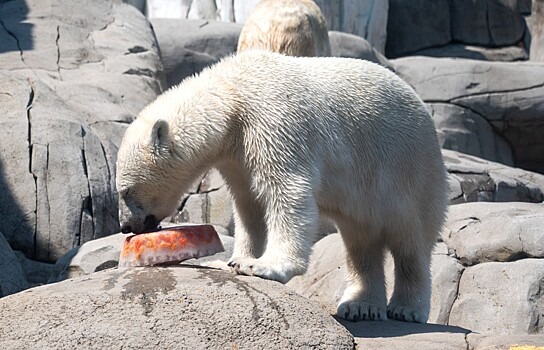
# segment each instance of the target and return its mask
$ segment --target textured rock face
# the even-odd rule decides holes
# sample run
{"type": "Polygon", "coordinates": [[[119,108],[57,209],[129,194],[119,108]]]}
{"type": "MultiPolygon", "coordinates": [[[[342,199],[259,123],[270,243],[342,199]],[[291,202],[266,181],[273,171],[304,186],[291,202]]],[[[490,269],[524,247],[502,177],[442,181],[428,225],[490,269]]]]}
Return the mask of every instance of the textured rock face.
{"type": "MultiPolygon", "coordinates": [[[[544,161],[542,157],[544,151],[544,66],[528,62],[522,63],[491,62],[455,59],[441,59],[417,57],[411,57],[391,61],[399,74],[414,87],[424,101],[431,104],[448,105],[450,110],[443,118],[455,119],[451,122],[460,123],[459,118],[473,118],[473,113],[481,117],[479,124],[484,120],[492,127],[494,132],[508,143],[512,150],[514,165],[533,171],[544,172],[544,161]]],[[[493,155],[484,149],[499,151],[505,147],[503,142],[495,137],[479,140],[482,144],[480,149],[472,147],[461,147],[461,143],[457,144],[457,150],[484,158],[493,155]]],[[[446,140],[451,137],[455,143],[455,135],[445,128],[443,132],[446,140]]],[[[484,128],[478,127],[480,133],[485,133],[484,128]]],[[[441,107],[445,112],[447,107],[441,107]]],[[[497,161],[502,159],[489,159],[497,161]]],[[[504,157],[509,158],[507,153],[504,157]]]]}
{"type": "Polygon", "coordinates": [[[42,349],[46,348],[71,349],[77,348],[106,349],[127,347],[133,349],[166,348],[201,349],[208,348],[250,349],[261,348],[288,349],[353,349],[353,337],[331,317],[323,312],[318,305],[297,295],[278,283],[250,277],[236,276],[228,272],[201,268],[173,267],[169,268],[140,268],[121,271],[111,270],[30,290],[0,300],[0,306],[2,310],[0,347],[7,349],[42,349]]]}
{"type": "Polygon", "coordinates": [[[332,55],[336,57],[342,57],[362,59],[378,63],[391,69],[393,67],[386,58],[371,45],[368,41],[361,37],[351,34],[335,31],[329,31],[329,40],[330,42],[332,55]]]}
{"type": "Polygon", "coordinates": [[[446,231],[443,236],[444,241],[452,250],[453,255],[464,265],[474,265],[486,262],[505,262],[517,260],[523,258],[544,258],[544,232],[542,228],[544,220],[544,204],[535,204],[511,202],[507,203],[484,204],[480,203],[471,203],[461,206],[450,206],[449,217],[446,231]]]}
{"type": "Polygon", "coordinates": [[[425,0],[390,0],[387,30],[386,56],[390,58],[398,57],[413,53],[422,49],[445,45],[453,42],[478,45],[489,47],[515,46],[522,41],[526,26],[522,14],[527,10],[527,0],[483,0],[479,1],[467,0],[450,1],[446,0],[433,1],[425,0]]]}
{"type": "Polygon", "coordinates": [[[157,18],[151,20],[161,51],[161,56],[164,64],[168,87],[179,84],[185,78],[199,72],[206,67],[218,61],[223,57],[235,53],[239,36],[242,26],[239,24],[200,20],[161,19],[157,18]]]}
{"type": "Polygon", "coordinates": [[[23,290],[29,288],[29,284],[19,261],[0,231],[0,298],[23,290]]]}
{"type": "Polygon", "coordinates": [[[444,161],[449,174],[450,196],[450,204],[456,204],[470,202],[524,202],[539,203],[544,201],[544,175],[520,169],[509,167],[499,163],[490,162],[482,159],[457,152],[448,150],[442,150],[444,161]]]}
{"type": "Polygon", "coordinates": [[[117,205],[114,182],[117,147],[126,126],[140,110],[160,92],[162,87],[162,68],[152,30],[142,15],[134,7],[105,0],[96,2],[48,0],[42,1],[24,1],[15,0],[0,3],[0,75],[3,82],[0,92],[0,100],[5,109],[0,125],[6,132],[0,140],[0,166],[2,170],[0,181],[0,215],[5,219],[0,226],[11,246],[31,258],[52,263],[68,250],[89,240],[113,233],[118,230],[117,205]]]}
{"type": "Polygon", "coordinates": [[[387,24],[387,40],[385,53],[388,58],[394,58],[420,50],[428,47],[444,45],[450,42],[451,38],[449,0],[443,0],[432,1],[422,0],[389,0],[389,12],[387,24]]]}

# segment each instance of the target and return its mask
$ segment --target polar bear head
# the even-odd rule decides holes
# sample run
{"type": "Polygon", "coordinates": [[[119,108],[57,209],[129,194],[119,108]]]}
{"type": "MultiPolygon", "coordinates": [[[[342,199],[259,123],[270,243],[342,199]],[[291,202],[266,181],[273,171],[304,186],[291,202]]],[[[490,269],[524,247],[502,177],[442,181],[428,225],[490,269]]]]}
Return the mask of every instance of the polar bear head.
{"type": "Polygon", "coordinates": [[[119,214],[122,232],[126,233],[130,232],[139,233],[155,229],[162,220],[174,212],[181,196],[178,179],[172,168],[174,163],[172,158],[171,139],[169,123],[163,119],[154,119],[148,118],[144,115],[136,119],[127,130],[118,153],[116,183],[119,194],[119,214]]]}

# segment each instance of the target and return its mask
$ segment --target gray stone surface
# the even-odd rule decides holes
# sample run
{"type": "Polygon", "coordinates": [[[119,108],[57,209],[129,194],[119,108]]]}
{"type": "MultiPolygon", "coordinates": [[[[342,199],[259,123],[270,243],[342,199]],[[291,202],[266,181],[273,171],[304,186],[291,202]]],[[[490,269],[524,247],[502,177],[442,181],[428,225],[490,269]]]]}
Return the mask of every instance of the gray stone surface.
{"type": "Polygon", "coordinates": [[[449,174],[450,196],[450,204],[456,204],[470,202],[526,202],[539,203],[544,201],[544,175],[492,162],[472,156],[449,150],[442,150],[444,161],[449,174]]]}
{"type": "Polygon", "coordinates": [[[329,39],[331,47],[332,56],[337,57],[342,57],[362,59],[378,63],[388,68],[392,68],[392,66],[384,56],[379,52],[365,39],[359,36],[351,34],[335,31],[329,31],[329,39]]]}
{"type": "Polygon", "coordinates": [[[452,150],[508,165],[513,165],[513,157],[511,148],[502,137],[495,132],[489,122],[480,115],[471,111],[470,109],[447,103],[427,103],[437,130],[439,142],[442,148],[452,150]]]}
{"type": "Polygon", "coordinates": [[[436,0],[432,1],[424,0],[389,0],[389,10],[387,22],[387,40],[385,50],[386,57],[391,58],[395,58],[418,51],[425,48],[444,45],[451,41],[450,15],[450,1],[446,0],[436,0]]]}
{"type": "Polygon", "coordinates": [[[456,0],[450,2],[452,39],[463,43],[487,46],[504,46],[516,44],[522,39],[525,30],[525,26],[518,2],[521,6],[522,1],[514,0],[481,0],[477,1],[467,0],[456,0]]]}
{"type": "Polygon", "coordinates": [[[236,51],[237,44],[242,25],[233,23],[202,20],[168,19],[155,18],[151,20],[161,51],[161,56],[164,64],[168,87],[176,85],[187,77],[199,72],[206,67],[218,61],[223,57],[232,54],[236,51]]]}
{"type": "Polygon", "coordinates": [[[470,203],[460,206],[450,206],[448,222],[443,237],[444,241],[450,248],[455,257],[464,265],[474,265],[485,262],[506,262],[528,257],[533,258],[544,258],[544,204],[511,202],[507,203],[470,203]]]}
{"type": "Polygon", "coordinates": [[[4,83],[0,89],[0,100],[5,109],[0,125],[7,132],[0,141],[0,160],[2,171],[0,182],[0,216],[7,218],[0,226],[12,247],[23,252],[27,257],[47,262],[53,262],[71,248],[92,239],[108,235],[118,230],[117,205],[114,180],[117,146],[127,125],[142,107],[156,97],[163,87],[162,67],[152,30],[145,18],[132,6],[113,1],[14,0],[0,3],[0,74],[4,83]]]}
{"type": "Polygon", "coordinates": [[[208,223],[226,228],[229,232],[228,235],[233,235],[233,212],[231,196],[221,176],[217,170],[212,169],[195,183],[185,196],[176,214],[171,217],[170,222],[175,223],[188,223],[203,224],[208,223]]]}
{"type": "Polygon", "coordinates": [[[0,233],[0,298],[12,294],[19,292],[30,287],[20,263],[13,251],[1,232],[0,233]]]}
{"type": "Polygon", "coordinates": [[[542,295],[544,280],[544,259],[523,259],[515,262],[494,262],[484,263],[465,269],[460,279],[458,295],[450,314],[449,324],[470,329],[483,334],[544,334],[544,326],[541,321],[544,314],[544,299],[542,295]]]}
{"type": "Polygon", "coordinates": [[[544,65],[528,62],[491,62],[459,59],[411,57],[391,61],[399,75],[412,85],[426,103],[450,104],[470,110],[488,121],[495,132],[507,141],[512,148],[514,164],[519,167],[544,173],[544,105],[544,65]]]}
{"type": "Polygon", "coordinates": [[[160,348],[199,349],[211,348],[232,349],[353,349],[353,339],[349,332],[323,311],[318,305],[299,296],[278,283],[253,277],[237,276],[228,272],[202,268],[177,267],[163,268],[147,268],[122,270],[107,270],[88,276],[36,288],[0,300],[2,315],[0,319],[0,347],[4,349],[72,349],[77,348],[100,349],[118,349],[122,348],[141,349],[160,348]]]}
{"type": "Polygon", "coordinates": [[[14,251],[15,254],[21,266],[25,276],[28,282],[30,287],[34,287],[48,283],[50,276],[53,272],[55,268],[54,264],[45,263],[28,259],[22,252],[18,251],[14,251]]]}
{"type": "Polygon", "coordinates": [[[451,57],[477,60],[494,61],[504,61],[508,62],[519,61],[524,61],[529,59],[529,53],[524,47],[514,46],[508,46],[495,48],[489,47],[478,46],[452,43],[441,47],[434,47],[421,50],[413,54],[415,56],[425,56],[441,58],[451,57]]]}

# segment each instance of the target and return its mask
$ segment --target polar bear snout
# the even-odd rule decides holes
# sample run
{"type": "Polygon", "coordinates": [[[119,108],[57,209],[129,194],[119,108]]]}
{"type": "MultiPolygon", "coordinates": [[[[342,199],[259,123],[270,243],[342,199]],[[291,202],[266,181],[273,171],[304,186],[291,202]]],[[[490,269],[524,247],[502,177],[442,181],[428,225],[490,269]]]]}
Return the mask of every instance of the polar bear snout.
{"type": "Polygon", "coordinates": [[[128,220],[121,223],[121,232],[126,234],[131,232],[136,234],[153,231],[157,229],[159,225],[160,221],[153,215],[147,215],[141,224],[135,220],[128,220]]]}

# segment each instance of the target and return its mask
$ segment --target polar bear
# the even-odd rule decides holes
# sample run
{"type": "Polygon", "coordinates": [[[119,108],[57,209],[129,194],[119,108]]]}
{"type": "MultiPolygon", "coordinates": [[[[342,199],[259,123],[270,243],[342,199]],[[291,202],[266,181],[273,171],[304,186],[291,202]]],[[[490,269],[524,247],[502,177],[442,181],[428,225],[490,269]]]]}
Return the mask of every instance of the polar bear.
{"type": "Polygon", "coordinates": [[[120,218],[123,232],[139,233],[155,228],[160,221],[175,211],[181,195],[196,178],[212,167],[218,168],[234,198],[235,242],[233,255],[228,265],[237,273],[285,282],[295,275],[304,273],[307,268],[318,216],[323,215],[334,220],[347,249],[348,284],[337,310],[339,316],[351,320],[392,318],[407,321],[426,322],[430,306],[430,266],[431,251],[444,220],[447,200],[446,175],[434,125],[424,104],[411,88],[389,70],[367,61],[343,58],[291,57],[269,52],[248,51],[225,59],[164,93],[144,109],[126,131],[118,154],[116,183],[120,196],[120,218]],[[396,267],[394,292],[388,306],[384,278],[384,249],[392,253],[396,267]]]}
{"type": "Polygon", "coordinates": [[[319,7],[311,0],[261,0],[251,13],[243,27],[239,37],[237,51],[238,53],[251,49],[259,49],[286,54],[292,56],[331,56],[331,51],[326,21],[319,7]]]}

